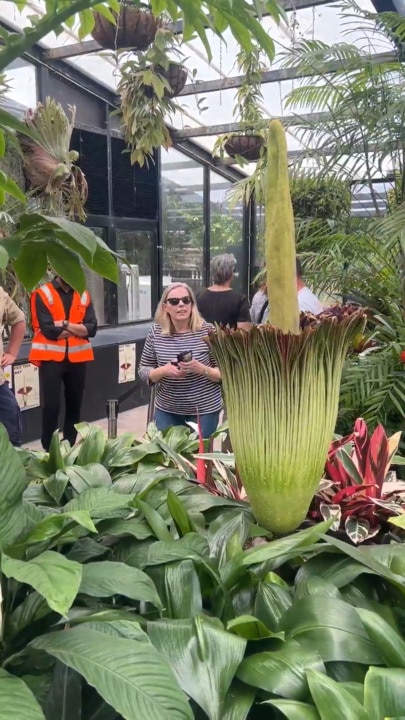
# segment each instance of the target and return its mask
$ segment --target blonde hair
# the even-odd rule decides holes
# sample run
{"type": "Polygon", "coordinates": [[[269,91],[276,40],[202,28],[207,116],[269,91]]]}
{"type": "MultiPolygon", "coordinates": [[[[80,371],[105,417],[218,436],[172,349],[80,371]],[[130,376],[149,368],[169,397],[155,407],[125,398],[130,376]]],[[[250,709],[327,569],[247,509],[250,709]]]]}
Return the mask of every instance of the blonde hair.
{"type": "Polygon", "coordinates": [[[164,306],[171,291],[177,288],[183,288],[186,290],[192,301],[192,306],[190,318],[190,329],[193,333],[201,328],[204,321],[198,310],[195,296],[193,290],[186,284],[181,282],[177,282],[171,284],[164,290],[156,311],[155,318],[155,322],[161,326],[163,336],[164,335],[172,335],[175,333],[175,329],[169,314],[165,311],[164,306]]]}

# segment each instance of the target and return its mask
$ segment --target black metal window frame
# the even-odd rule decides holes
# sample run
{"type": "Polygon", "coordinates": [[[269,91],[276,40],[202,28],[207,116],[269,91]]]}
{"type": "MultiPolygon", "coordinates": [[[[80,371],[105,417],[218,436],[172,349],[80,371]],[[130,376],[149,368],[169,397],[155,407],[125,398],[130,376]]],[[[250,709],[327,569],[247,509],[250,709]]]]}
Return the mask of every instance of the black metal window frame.
{"type": "MultiPolygon", "coordinates": [[[[62,82],[75,86],[85,93],[105,104],[105,127],[100,127],[92,124],[76,123],[77,129],[107,136],[108,215],[89,214],[85,225],[105,229],[107,243],[112,250],[116,250],[116,229],[120,228],[137,231],[154,231],[154,242],[151,251],[151,275],[152,313],[156,307],[163,289],[162,185],[161,170],[162,151],[157,152],[155,160],[157,167],[157,215],[155,220],[136,218],[117,217],[113,215],[111,139],[120,137],[110,118],[110,114],[116,108],[114,93],[99,85],[79,70],[61,61],[43,59],[43,50],[39,47],[34,47],[30,52],[25,54],[24,59],[37,67],[37,93],[38,101],[43,101],[49,94],[49,77],[59,75],[62,82]]],[[[210,171],[213,171],[233,183],[245,176],[234,167],[217,165],[209,152],[188,139],[173,144],[174,149],[193,160],[203,167],[203,197],[204,229],[203,250],[204,282],[209,284],[210,243],[211,239],[210,216],[210,171]]],[[[244,251],[243,276],[243,287],[248,294],[254,269],[251,264],[254,253],[254,209],[252,201],[243,211],[243,228],[242,239],[244,251]]],[[[113,283],[105,280],[105,302],[106,320],[109,327],[118,326],[118,312],[117,289],[113,283]]],[[[129,322],[128,325],[138,325],[148,321],[129,322]]]]}

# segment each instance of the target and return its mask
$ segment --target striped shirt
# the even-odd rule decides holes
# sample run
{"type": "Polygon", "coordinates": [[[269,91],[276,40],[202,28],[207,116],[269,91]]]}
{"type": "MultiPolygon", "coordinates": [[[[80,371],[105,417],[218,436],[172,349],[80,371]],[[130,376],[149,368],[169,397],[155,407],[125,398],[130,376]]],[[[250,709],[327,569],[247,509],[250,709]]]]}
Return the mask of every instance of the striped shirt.
{"type": "MultiPolygon", "coordinates": [[[[193,373],[185,378],[166,377],[157,382],[155,406],[166,412],[183,415],[190,415],[205,414],[218,411],[222,408],[221,384],[213,382],[204,375],[198,375],[193,373]]],[[[201,329],[194,332],[176,333],[172,335],[163,335],[159,325],[154,324],[147,336],[141,358],[138,372],[140,377],[144,381],[149,382],[149,375],[151,370],[177,360],[178,353],[192,351],[194,359],[209,367],[216,367],[216,363],[204,339],[213,328],[211,324],[204,322],[201,329]]]]}

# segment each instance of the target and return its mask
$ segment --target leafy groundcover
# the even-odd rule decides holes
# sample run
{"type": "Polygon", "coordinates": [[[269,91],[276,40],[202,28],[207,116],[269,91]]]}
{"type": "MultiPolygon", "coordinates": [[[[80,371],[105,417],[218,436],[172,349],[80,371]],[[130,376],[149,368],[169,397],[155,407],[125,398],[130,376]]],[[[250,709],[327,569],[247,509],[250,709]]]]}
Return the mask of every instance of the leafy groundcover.
{"type": "Polygon", "coordinates": [[[138,443],[130,433],[110,442],[99,428],[81,426],[82,443],[72,449],[54,437],[49,455],[14,451],[0,427],[0,532],[1,566],[0,720],[189,720],[287,719],[294,720],[380,720],[405,717],[405,553],[403,544],[354,547],[326,534],[331,520],[279,539],[272,539],[255,523],[246,502],[213,495],[193,481],[192,459],[198,443],[186,429],[176,428],[138,443]]]}

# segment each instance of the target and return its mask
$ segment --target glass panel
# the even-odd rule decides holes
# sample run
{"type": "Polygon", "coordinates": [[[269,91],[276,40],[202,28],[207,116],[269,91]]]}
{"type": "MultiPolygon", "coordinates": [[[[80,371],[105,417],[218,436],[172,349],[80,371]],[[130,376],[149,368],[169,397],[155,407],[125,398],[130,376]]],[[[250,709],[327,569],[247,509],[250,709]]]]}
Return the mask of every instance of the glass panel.
{"type": "Polygon", "coordinates": [[[179,152],[172,149],[166,153],[162,153],[162,201],[163,253],[163,282],[164,288],[172,282],[181,281],[186,282],[197,292],[202,288],[203,280],[203,253],[204,227],[203,190],[203,179],[204,173],[203,166],[179,152]]]}
{"type": "Polygon", "coordinates": [[[154,236],[153,231],[117,229],[116,234],[116,244],[117,252],[129,262],[130,266],[122,264],[119,270],[118,301],[118,323],[124,323],[150,319],[152,315],[151,276],[151,249],[154,236]]]}
{"type": "MultiPolygon", "coordinates": [[[[85,273],[87,289],[90,293],[99,327],[107,324],[105,309],[105,281],[102,277],[85,266],[83,268],[85,273]]],[[[98,228],[92,227],[91,230],[104,241],[106,240],[106,230],[103,228],[98,228]]]]}
{"type": "Polygon", "coordinates": [[[243,234],[243,205],[239,204],[231,209],[229,205],[228,193],[232,187],[232,183],[216,172],[210,171],[210,257],[224,253],[231,253],[235,256],[237,263],[233,288],[242,292],[246,292],[244,285],[245,268],[244,263],[243,234]]]}
{"type": "Polygon", "coordinates": [[[7,97],[20,104],[25,108],[35,108],[37,101],[36,70],[34,65],[22,59],[18,59],[6,67],[6,77],[9,88],[6,94],[7,97]]]}

